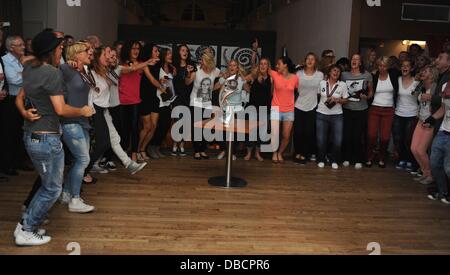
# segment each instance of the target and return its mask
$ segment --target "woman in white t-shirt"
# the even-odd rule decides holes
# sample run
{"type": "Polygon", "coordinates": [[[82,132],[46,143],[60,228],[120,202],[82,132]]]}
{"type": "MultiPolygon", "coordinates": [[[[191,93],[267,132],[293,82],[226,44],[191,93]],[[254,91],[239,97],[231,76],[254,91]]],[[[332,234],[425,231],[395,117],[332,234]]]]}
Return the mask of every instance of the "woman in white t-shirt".
{"type": "Polygon", "coordinates": [[[407,60],[402,62],[401,68],[402,76],[398,78],[399,86],[399,90],[393,126],[393,132],[394,142],[399,158],[399,162],[396,169],[406,169],[410,171],[417,169],[417,165],[411,151],[411,146],[412,138],[417,122],[417,118],[419,110],[418,98],[418,94],[414,93],[416,88],[419,83],[414,78],[411,73],[412,67],[411,61],[407,60]]]}
{"type": "Polygon", "coordinates": [[[195,123],[201,121],[207,117],[211,118],[212,112],[212,92],[219,88],[220,83],[213,84],[220,74],[220,70],[216,67],[216,63],[214,57],[211,53],[206,53],[202,56],[200,65],[197,69],[192,66],[188,65],[188,75],[186,79],[186,85],[190,86],[193,82],[193,89],[191,95],[191,100],[190,104],[191,108],[191,117],[193,124],[192,138],[194,149],[194,156],[195,160],[210,159],[206,153],[207,142],[203,135],[203,129],[195,127],[195,123]]]}
{"type": "Polygon", "coordinates": [[[339,167],[338,163],[341,162],[341,151],[343,139],[343,126],[344,121],[343,116],[343,110],[342,106],[348,102],[348,88],[345,82],[339,81],[341,74],[341,68],[336,65],[331,65],[328,75],[328,79],[320,82],[318,93],[320,98],[317,110],[317,117],[316,121],[317,133],[318,155],[317,159],[319,168],[324,168],[328,151],[329,138],[331,138],[332,145],[330,159],[333,169],[338,169],[339,167]]]}
{"type": "Polygon", "coordinates": [[[129,158],[127,154],[122,148],[120,143],[121,139],[113,123],[112,118],[109,112],[110,103],[111,87],[119,85],[109,76],[110,54],[110,47],[102,47],[95,50],[91,72],[96,88],[90,90],[90,99],[96,111],[93,117],[95,142],[90,158],[90,163],[86,170],[87,172],[94,171],[103,171],[104,169],[98,166],[101,158],[110,147],[119,158],[132,175],[140,171],[145,167],[147,163],[143,163],[139,164],[129,158]]]}
{"type": "Polygon", "coordinates": [[[160,55],[159,72],[158,79],[161,84],[157,89],[156,94],[157,100],[159,103],[159,115],[158,126],[150,144],[154,152],[161,156],[160,148],[167,135],[167,134],[170,129],[172,121],[171,114],[172,108],[172,104],[178,96],[174,88],[173,80],[177,73],[176,69],[173,65],[173,54],[171,49],[162,48],[160,55]]]}
{"type": "Polygon", "coordinates": [[[368,122],[368,135],[367,167],[372,167],[375,156],[375,148],[379,140],[379,145],[378,156],[379,160],[378,164],[380,168],[386,168],[387,149],[391,138],[393,121],[395,109],[394,109],[398,91],[398,81],[399,73],[395,70],[389,70],[389,57],[380,57],[377,62],[378,72],[373,76],[374,98],[372,105],[369,109],[368,122]]]}
{"type": "Polygon", "coordinates": [[[324,74],[318,70],[318,57],[313,53],[308,53],[305,59],[305,68],[297,73],[299,80],[299,96],[295,104],[294,140],[294,144],[296,156],[294,162],[304,165],[308,162],[307,161],[315,156],[316,152],[316,136],[315,131],[316,125],[316,110],[318,103],[317,91],[318,91],[321,81],[324,80],[324,74]]]}

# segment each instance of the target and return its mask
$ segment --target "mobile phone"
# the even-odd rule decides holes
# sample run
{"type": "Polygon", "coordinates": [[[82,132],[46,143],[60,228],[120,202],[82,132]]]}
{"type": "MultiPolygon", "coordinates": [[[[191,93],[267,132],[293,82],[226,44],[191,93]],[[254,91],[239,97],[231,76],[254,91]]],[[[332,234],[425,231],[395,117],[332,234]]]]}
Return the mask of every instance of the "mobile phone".
{"type": "MultiPolygon", "coordinates": [[[[27,110],[32,109],[36,109],[36,108],[32,101],[30,100],[32,99],[26,98],[25,101],[25,109],[27,110]]],[[[32,112],[35,114],[37,114],[37,111],[34,111],[36,112],[32,112]]]]}

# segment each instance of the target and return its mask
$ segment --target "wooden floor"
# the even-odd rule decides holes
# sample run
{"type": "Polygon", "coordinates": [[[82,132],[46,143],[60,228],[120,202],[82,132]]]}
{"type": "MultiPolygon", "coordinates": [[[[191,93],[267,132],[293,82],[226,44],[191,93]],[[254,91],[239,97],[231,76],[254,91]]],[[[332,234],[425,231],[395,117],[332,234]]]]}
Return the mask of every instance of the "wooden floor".
{"type": "Polygon", "coordinates": [[[306,167],[300,167],[293,164],[276,165],[266,161],[265,163],[237,161],[235,165],[235,174],[248,180],[249,186],[242,190],[224,190],[209,187],[207,181],[209,177],[220,175],[224,167],[224,161],[195,161],[190,158],[179,159],[169,158],[159,161],[153,161],[143,173],[132,177],[122,170],[105,176],[99,176],[100,182],[94,186],[85,186],[83,197],[98,208],[95,213],[86,215],[70,214],[65,207],[57,204],[51,212],[51,223],[46,227],[53,239],[49,245],[37,248],[16,248],[11,235],[20,215],[21,204],[30,189],[35,174],[29,173],[0,185],[0,254],[68,254],[66,247],[69,242],[79,242],[82,254],[215,254],[231,254],[236,255],[259,254],[368,254],[367,245],[372,242],[380,242],[382,254],[450,254],[450,208],[440,203],[430,201],[425,197],[426,188],[413,182],[408,174],[390,169],[385,170],[377,169],[355,171],[349,168],[337,172],[330,169],[319,170],[312,164],[306,167]]]}

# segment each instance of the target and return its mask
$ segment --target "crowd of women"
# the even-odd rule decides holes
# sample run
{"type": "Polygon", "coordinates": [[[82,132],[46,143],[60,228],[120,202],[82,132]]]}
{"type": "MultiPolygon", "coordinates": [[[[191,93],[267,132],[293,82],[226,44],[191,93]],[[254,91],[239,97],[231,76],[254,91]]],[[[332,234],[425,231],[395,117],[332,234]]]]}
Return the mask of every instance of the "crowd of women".
{"type": "MultiPolygon", "coordinates": [[[[198,65],[194,63],[187,45],[181,43],[175,51],[139,41],[117,42],[113,47],[103,46],[96,36],[84,41],[67,43],[57,33],[47,30],[36,36],[31,42],[33,58],[23,65],[23,86],[16,100],[17,108],[25,119],[24,132],[25,147],[39,175],[24,205],[24,214],[14,233],[17,245],[42,245],[52,240],[40,227],[48,218],[48,212],[58,199],[73,213],[90,213],[96,209],[81,198],[82,184],[96,183],[93,173],[106,173],[116,170],[114,154],[132,175],[141,171],[149,160],[165,157],[161,150],[173,123],[187,118],[172,118],[172,110],[179,105],[190,109],[192,121],[190,131],[194,134],[196,122],[212,115],[213,106],[218,104],[218,92],[232,86],[233,94],[226,100],[236,113],[244,111],[246,107],[265,107],[271,110],[270,115],[258,114],[257,119],[270,124],[272,132],[280,135],[280,143],[272,153],[272,163],[283,164],[293,136],[294,162],[303,165],[314,161],[321,170],[330,164],[333,169],[352,166],[356,169],[369,168],[376,162],[380,168],[386,168],[391,139],[397,169],[406,170],[417,176],[415,180],[425,185],[437,184],[428,197],[450,205],[447,183],[450,172],[450,88],[449,82],[450,52],[446,48],[433,63],[415,46],[400,59],[376,56],[375,51],[368,51],[367,56],[355,54],[349,59],[344,58],[336,62],[333,50],[324,51],[320,59],[313,53],[309,53],[297,68],[287,56],[278,59],[274,70],[268,58],[252,58],[260,61],[249,71],[245,71],[237,60],[230,60],[227,70],[221,72],[217,67],[213,53],[206,49],[198,65]],[[70,165],[64,176],[65,155],[70,165]]],[[[200,137],[192,142],[194,159],[200,161],[209,159],[207,138],[200,137]]],[[[247,151],[244,159],[249,162],[255,154],[257,161],[265,161],[261,148],[263,140],[244,142],[247,151]]],[[[191,139],[172,141],[171,155],[183,157],[187,155],[185,144],[191,139]]],[[[226,155],[224,142],[218,142],[222,151],[216,157],[221,160],[226,155]]]]}

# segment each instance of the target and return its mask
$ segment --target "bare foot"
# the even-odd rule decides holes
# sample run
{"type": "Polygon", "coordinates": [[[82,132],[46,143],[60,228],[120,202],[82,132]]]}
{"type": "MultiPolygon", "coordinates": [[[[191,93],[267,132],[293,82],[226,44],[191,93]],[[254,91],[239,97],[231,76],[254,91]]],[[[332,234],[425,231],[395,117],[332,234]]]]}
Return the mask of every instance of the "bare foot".
{"type": "Polygon", "coordinates": [[[257,154],[255,155],[257,160],[260,162],[263,162],[264,160],[264,159],[259,153],[255,153],[257,154]]]}
{"type": "Polygon", "coordinates": [[[284,159],[282,155],[283,154],[278,153],[278,159],[280,163],[284,163],[284,159]]]}
{"type": "Polygon", "coordinates": [[[252,153],[250,152],[248,153],[247,154],[244,159],[246,161],[250,161],[252,157],[252,153]]]}
{"type": "Polygon", "coordinates": [[[278,154],[279,153],[274,153],[272,158],[272,162],[275,163],[279,163],[278,154]]]}

